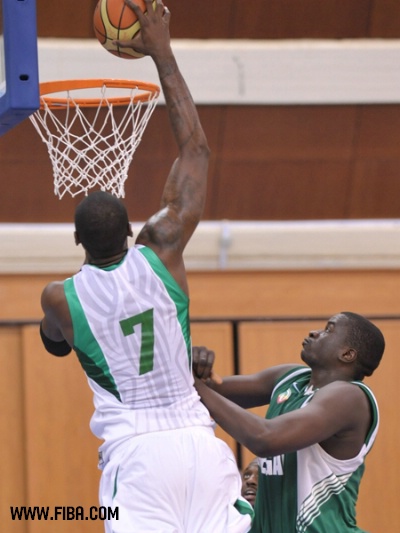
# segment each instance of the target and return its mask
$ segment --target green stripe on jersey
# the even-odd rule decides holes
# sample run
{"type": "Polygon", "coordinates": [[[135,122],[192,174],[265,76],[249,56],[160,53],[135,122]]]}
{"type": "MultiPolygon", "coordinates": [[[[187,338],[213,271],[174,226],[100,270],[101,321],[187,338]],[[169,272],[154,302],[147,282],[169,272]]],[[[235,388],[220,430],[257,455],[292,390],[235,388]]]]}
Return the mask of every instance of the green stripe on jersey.
{"type": "Polygon", "coordinates": [[[147,260],[153,270],[163,283],[170,297],[175,304],[177,312],[178,321],[179,321],[186,345],[189,363],[191,366],[191,349],[190,326],[188,307],[189,307],[189,300],[187,296],[172,276],[160,259],[151,248],[145,247],[137,248],[147,260]]]}
{"type": "Polygon", "coordinates": [[[76,292],[73,278],[68,278],[64,283],[64,290],[69,307],[73,324],[74,340],[74,349],[82,366],[88,377],[98,384],[98,385],[112,394],[121,402],[121,399],[115,382],[109,368],[108,364],[98,343],[92,332],[76,292]],[[90,346],[90,353],[94,355],[89,356],[78,348],[78,346],[90,346]]]}
{"type": "Polygon", "coordinates": [[[379,411],[376,399],[370,388],[364,383],[359,381],[353,381],[352,383],[356,384],[363,390],[367,397],[369,401],[371,407],[372,413],[372,422],[364,443],[368,446],[370,445],[370,440],[372,436],[377,429],[379,421],[379,411]]]}
{"type": "Polygon", "coordinates": [[[239,498],[241,499],[237,499],[234,505],[234,506],[241,515],[246,515],[246,514],[250,515],[252,521],[254,517],[254,510],[250,503],[246,500],[243,498],[239,498]]]}
{"type": "Polygon", "coordinates": [[[115,476],[114,481],[114,485],[113,490],[112,499],[114,499],[117,493],[118,485],[118,478],[119,470],[120,466],[118,466],[115,476]]]}

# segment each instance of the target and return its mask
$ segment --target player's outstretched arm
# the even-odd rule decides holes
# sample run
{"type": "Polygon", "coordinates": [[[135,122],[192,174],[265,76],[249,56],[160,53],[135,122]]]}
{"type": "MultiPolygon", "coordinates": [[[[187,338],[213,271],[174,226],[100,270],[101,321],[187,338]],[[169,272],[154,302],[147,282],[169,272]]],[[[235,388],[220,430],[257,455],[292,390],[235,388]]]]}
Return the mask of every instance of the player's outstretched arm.
{"type": "Polygon", "coordinates": [[[166,181],[161,201],[161,209],[147,222],[137,238],[137,242],[148,245],[154,249],[169,267],[179,260],[202,215],[205,200],[209,155],[209,147],[192,96],[182,75],[171,47],[169,28],[170,11],[158,0],[153,11],[151,0],[145,0],[148,14],[143,14],[139,8],[129,0],[125,1],[138,15],[141,26],[140,32],[131,42],[118,42],[121,47],[131,47],[141,53],[151,56],[156,66],[166,103],[170,124],[178,149],[178,156],[173,164],[166,181]]]}
{"type": "Polygon", "coordinates": [[[216,423],[236,440],[260,458],[296,451],[319,442],[332,455],[340,459],[348,459],[358,454],[364,442],[370,423],[370,408],[365,394],[354,384],[343,381],[338,381],[325,386],[316,392],[314,398],[304,407],[268,420],[246,410],[212,390],[201,380],[195,378],[196,388],[216,423]]]}

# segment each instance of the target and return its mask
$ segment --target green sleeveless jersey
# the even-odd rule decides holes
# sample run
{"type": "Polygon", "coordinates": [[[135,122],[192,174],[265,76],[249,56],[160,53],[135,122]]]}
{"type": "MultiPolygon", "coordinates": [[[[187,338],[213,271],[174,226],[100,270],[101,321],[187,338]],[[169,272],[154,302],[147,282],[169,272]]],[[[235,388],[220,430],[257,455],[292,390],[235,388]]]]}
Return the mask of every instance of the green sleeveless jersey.
{"type": "MultiPolygon", "coordinates": [[[[259,478],[255,509],[255,516],[251,533],[358,533],[362,531],[356,524],[355,509],[360,481],[364,471],[364,458],[371,448],[375,439],[379,422],[379,415],[376,400],[370,389],[364,383],[356,381],[354,383],[363,389],[371,403],[372,424],[364,444],[358,455],[350,460],[338,460],[326,453],[318,443],[300,451],[273,457],[259,458],[259,478]]],[[[305,367],[300,367],[285,374],[274,388],[266,417],[270,419],[285,413],[301,408],[311,400],[315,391],[308,390],[311,370],[305,367]]]]}

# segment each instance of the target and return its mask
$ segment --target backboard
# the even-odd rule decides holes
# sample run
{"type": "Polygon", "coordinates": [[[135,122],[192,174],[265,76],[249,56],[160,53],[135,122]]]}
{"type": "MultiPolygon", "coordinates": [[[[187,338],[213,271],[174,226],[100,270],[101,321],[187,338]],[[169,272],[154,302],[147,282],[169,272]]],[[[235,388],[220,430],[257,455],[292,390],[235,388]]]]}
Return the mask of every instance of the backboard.
{"type": "Polygon", "coordinates": [[[0,0],[0,135],[2,135],[34,112],[39,106],[38,54],[36,23],[36,5],[35,0],[0,0]]]}

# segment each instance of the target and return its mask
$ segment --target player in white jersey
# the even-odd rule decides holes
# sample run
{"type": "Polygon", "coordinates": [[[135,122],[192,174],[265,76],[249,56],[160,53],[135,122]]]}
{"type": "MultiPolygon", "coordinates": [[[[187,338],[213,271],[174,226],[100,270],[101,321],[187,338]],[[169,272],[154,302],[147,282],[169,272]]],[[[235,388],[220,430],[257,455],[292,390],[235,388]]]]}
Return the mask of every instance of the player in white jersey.
{"type": "MultiPolygon", "coordinates": [[[[220,385],[210,381],[209,387],[202,381],[197,380],[197,388],[215,420],[222,428],[259,457],[259,477],[252,533],[339,533],[362,532],[357,526],[355,508],[366,455],[370,450],[376,437],[379,419],[377,405],[372,393],[362,380],[373,373],[379,364],[384,351],[385,341],[381,331],[366,318],[352,312],[343,312],[330,318],[324,329],[312,331],[304,340],[301,356],[309,368],[296,365],[281,365],[269,368],[253,375],[227,377],[220,385]],[[269,404],[266,420],[243,409],[269,404]]],[[[212,363],[214,354],[201,347],[193,356],[209,357],[209,368],[212,363]]]]}
{"type": "Polygon", "coordinates": [[[43,318],[40,331],[44,345],[51,354],[62,356],[74,349],[86,374],[94,395],[95,410],[91,422],[92,432],[102,440],[99,466],[103,469],[100,487],[100,504],[118,509],[118,515],[105,523],[106,533],[244,533],[250,529],[252,508],[241,496],[241,480],[231,448],[215,437],[210,416],[195,390],[192,372],[188,287],[183,259],[183,252],[201,217],[205,199],[209,149],[196,109],[171,48],[169,30],[170,12],[159,0],[153,9],[151,0],[145,0],[148,14],[144,14],[129,0],[125,1],[140,19],[141,31],[134,40],[120,43],[152,58],[157,69],[179,154],[168,175],[161,201],[161,209],[147,221],[137,238],[134,246],[128,249],[127,239],[132,233],[126,209],[120,200],[105,192],[97,191],[90,194],[77,206],[75,213],[75,240],[85,249],[85,262],[80,271],[69,279],[47,285],[42,294],[43,318]]]}

